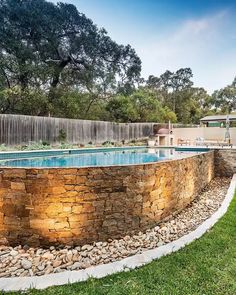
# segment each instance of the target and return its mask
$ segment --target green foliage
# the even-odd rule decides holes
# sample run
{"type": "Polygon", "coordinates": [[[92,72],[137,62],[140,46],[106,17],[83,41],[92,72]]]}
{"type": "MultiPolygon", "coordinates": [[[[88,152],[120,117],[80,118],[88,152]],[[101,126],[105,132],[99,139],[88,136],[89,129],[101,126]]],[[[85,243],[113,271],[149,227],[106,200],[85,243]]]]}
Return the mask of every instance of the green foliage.
{"type": "Polygon", "coordinates": [[[72,144],[64,142],[61,142],[59,146],[57,147],[60,149],[70,149],[77,148],[79,147],[72,144]]]}
{"type": "Polygon", "coordinates": [[[42,141],[42,145],[45,146],[50,146],[50,143],[46,141],[42,141]]]}
{"type": "Polygon", "coordinates": [[[0,91],[0,109],[2,113],[7,113],[31,115],[41,115],[50,109],[49,108],[48,101],[47,97],[43,91],[38,89],[26,89],[22,90],[19,86],[15,86],[11,88],[6,88],[0,91]]]}
{"type": "Polygon", "coordinates": [[[19,150],[17,151],[28,150],[26,151],[35,150],[39,150],[58,149],[71,149],[78,148],[78,145],[71,144],[67,143],[61,143],[56,145],[52,145],[46,141],[41,141],[39,142],[30,142],[29,144],[12,146],[7,146],[3,144],[0,145],[0,151],[14,151],[19,150]]]}
{"type": "Polygon", "coordinates": [[[31,142],[30,144],[18,146],[19,147],[15,147],[15,149],[20,150],[28,150],[26,151],[35,150],[40,150],[51,149],[51,146],[49,145],[45,145],[45,142],[31,142]]]}
{"type": "MultiPolygon", "coordinates": [[[[54,106],[58,101],[58,86],[74,89],[79,89],[83,92],[87,91],[93,96],[102,96],[116,88],[128,87],[132,89],[140,74],[141,68],[141,61],[132,47],[117,44],[109,37],[104,29],[100,29],[89,19],[83,14],[79,12],[74,5],[60,2],[56,4],[43,0],[1,0],[0,5],[0,89],[18,87],[21,91],[18,96],[18,100],[27,97],[28,91],[34,89],[35,94],[42,89],[47,99],[47,108],[43,108],[43,114],[54,114],[54,106]]],[[[13,104],[8,104],[6,97],[7,108],[7,112],[14,112],[13,104]]],[[[24,111],[23,104],[21,109],[16,111],[24,111]]],[[[32,99],[31,95],[28,100],[32,99]]]]}
{"type": "Polygon", "coordinates": [[[224,113],[226,114],[236,110],[236,78],[235,78],[231,85],[226,86],[226,87],[221,89],[214,92],[212,96],[212,102],[217,112],[224,113]]]}
{"type": "Polygon", "coordinates": [[[118,122],[168,122],[170,119],[172,122],[176,122],[176,117],[174,113],[166,106],[162,107],[161,103],[156,98],[154,94],[147,89],[143,88],[139,88],[141,89],[135,91],[129,96],[124,96],[120,95],[115,97],[108,102],[106,109],[109,112],[111,120],[114,120],[118,122]]]}
{"type": "Polygon", "coordinates": [[[100,29],[73,5],[60,2],[55,4],[45,0],[0,0],[0,113],[6,113],[62,117],[78,119],[101,120],[112,120],[118,122],[174,122],[199,124],[199,119],[203,116],[214,113],[228,113],[236,110],[236,78],[230,86],[216,91],[210,97],[203,88],[195,88],[192,81],[193,75],[191,68],[181,68],[175,72],[166,71],[159,77],[150,75],[147,81],[140,77],[141,67],[141,61],[133,48],[129,45],[121,45],[112,40],[104,29],[100,29]]]}
{"type": "Polygon", "coordinates": [[[199,119],[204,116],[210,114],[214,112],[212,108],[213,104],[212,97],[208,95],[206,91],[202,88],[193,87],[193,83],[191,79],[193,75],[191,69],[187,68],[183,68],[185,69],[180,69],[174,73],[167,71],[159,77],[150,76],[146,82],[146,86],[156,97],[161,103],[163,107],[168,107],[174,113],[175,117],[173,119],[170,115],[170,121],[175,122],[175,121],[180,122],[186,124],[190,123],[199,124],[199,119]]]}
{"type": "Polygon", "coordinates": [[[105,109],[109,112],[111,120],[113,120],[117,122],[134,122],[138,119],[138,115],[130,98],[125,96],[120,95],[120,96],[115,97],[109,101],[105,109]]]}
{"type": "Polygon", "coordinates": [[[59,131],[58,140],[60,143],[65,143],[66,139],[67,139],[67,135],[65,130],[64,129],[60,129],[59,131]]]}
{"type": "Polygon", "coordinates": [[[4,144],[0,144],[0,151],[8,151],[9,149],[9,147],[8,147],[4,144]]]}
{"type": "Polygon", "coordinates": [[[102,147],[103,146],[107,147],[114,146],[114,142],[108,141],[106,141],[102,143],[102,147]]]}

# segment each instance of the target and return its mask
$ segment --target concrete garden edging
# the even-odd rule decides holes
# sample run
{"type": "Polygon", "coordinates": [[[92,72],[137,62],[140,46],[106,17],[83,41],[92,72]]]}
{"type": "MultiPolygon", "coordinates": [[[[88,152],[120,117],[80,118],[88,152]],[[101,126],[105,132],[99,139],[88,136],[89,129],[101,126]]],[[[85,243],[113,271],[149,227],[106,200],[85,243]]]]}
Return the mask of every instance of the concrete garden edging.
{"type": "Polygon", "coordinates": [[[25,277],[3,278],[0,279],[0,291],[16,291],[30,289],[30,288],[43,289],[51,286],[64,285],[64,284],[85,281],[89,278],[101,278],[118,272],[127,271],[144,265],[151,262],[153,260],[177,251],[195,240],[199,238],[211,228],[226,212],[234,195],[236,184],[236,174],[234,174],[225,198],[220,208],[216,212],[193,231],[186,235],[172,242],[154,249],[148,250],[142,253],[111,263],[90,267],[86,269],[77,271],[66,271],[61,273],[39,276],[25,277]]]}

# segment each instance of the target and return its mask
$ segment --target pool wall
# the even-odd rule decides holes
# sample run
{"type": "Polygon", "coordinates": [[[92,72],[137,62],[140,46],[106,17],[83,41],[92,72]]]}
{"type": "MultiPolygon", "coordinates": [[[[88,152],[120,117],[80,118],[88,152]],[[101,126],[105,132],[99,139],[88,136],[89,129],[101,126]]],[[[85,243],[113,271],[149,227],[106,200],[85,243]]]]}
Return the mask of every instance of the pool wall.
{"type": "Polygon", "coordinates": [[[225,150],[217,149],[219,150],[215,150],[215,159],[216,175],[219,176],[225,176],[232,177],[236,172],[236,151],[235,149],[231,149],[225,150]]]}
{"type": "Polygon", "coordinates": [[[125,166],[95,167],[72,169],[66,168],[62,169],[0,168],[0,243],[15,245],[20,243],[35,246],[45,246],[53,244],[70,244],[79,245],[112,238],[117,238],[152,227],[166,217],[187,206],[196,196],[211,180],[214,176],[214,151],[204,153],[182,159],[151,164],[125,166]]]}

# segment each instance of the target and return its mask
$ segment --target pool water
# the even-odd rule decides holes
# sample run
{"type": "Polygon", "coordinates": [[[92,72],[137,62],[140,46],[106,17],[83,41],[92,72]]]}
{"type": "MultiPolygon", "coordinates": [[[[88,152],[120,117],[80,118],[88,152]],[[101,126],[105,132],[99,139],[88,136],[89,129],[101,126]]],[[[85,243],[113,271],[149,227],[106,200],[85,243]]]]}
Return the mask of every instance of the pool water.
{"type": "Polygon", "coordinates": [[[161,161],[165,160],[181,158],[194,154],[199,153],[199,151],[177,151],[174,149],[138,148],[140,149],[134,149],[112,150],[107,149],[103,151],[89,151],[81,153],[79,151],[75,154],[69,154],[64,155],[62,151],[62,155],[50,156],[47,153],[47,156],[41,156],[33,157],[33,154],[27,158],[19,158],[19,156],[15,159],[6,159],[0,161],[0,166],[17,167],[78,167],[101,166],[126,165],[148,163],[161,161]]]}

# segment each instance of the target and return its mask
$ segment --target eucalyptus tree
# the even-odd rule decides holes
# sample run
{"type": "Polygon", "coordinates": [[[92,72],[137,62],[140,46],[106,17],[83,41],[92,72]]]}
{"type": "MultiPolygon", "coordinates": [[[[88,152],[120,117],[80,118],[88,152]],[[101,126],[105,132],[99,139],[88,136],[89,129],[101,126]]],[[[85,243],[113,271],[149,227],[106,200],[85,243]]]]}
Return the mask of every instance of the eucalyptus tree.
{"type": "Polygon", "coordinates": [[[178,116],[178,120],[182,120],[182,118],[187,117],[183,114],[183,110],[186,104],[188,103],[193,92],[192,89],[193,83],[191,80],[193,76],[191,68],[182,68],[174,72],[168,70],[163,73],[160,77],[156,77],[152,75],[148,77],[145,87],[146,87],[155,94],[157,100],[161,103],[163,107],[167,107],[178,116]]]}
{"type": "Polygon", "coordinates": [[[168,105],[172,110],[174,112],[178,112],[178,109],[183,102],[183,98],[186,97],[186,94],[193,85],[193,83],[191,80],[193,76],[192,71],[190,68],[181,68],[175,72],[171,72],[167,70],[165,73],[160,76],[162,87],[168,94],[166,97],[168,104],[168,105]]]}
{"type": "Polygon", "coordinates": [[[236,111],[236,77],[231,84],[219,90],[216,90],[212,95],[212,103],[216,110],[216,111],[220,111],[224,113],[230,113],[234,111],[236,111]]]}

